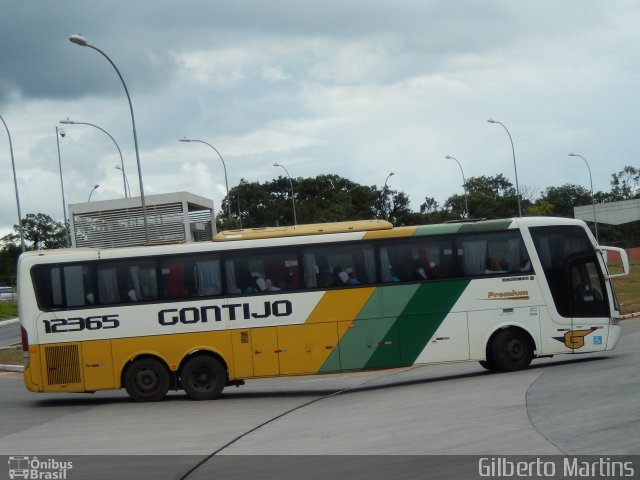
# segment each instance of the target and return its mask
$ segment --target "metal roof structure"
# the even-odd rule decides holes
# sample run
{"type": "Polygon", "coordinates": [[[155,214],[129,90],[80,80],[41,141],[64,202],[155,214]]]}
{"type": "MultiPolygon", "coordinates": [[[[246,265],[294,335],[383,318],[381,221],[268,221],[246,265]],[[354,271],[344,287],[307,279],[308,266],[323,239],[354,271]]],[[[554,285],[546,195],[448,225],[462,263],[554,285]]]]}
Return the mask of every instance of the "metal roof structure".
{"type": "MultiPolygon", "coordinates": [[[[599,223],[614,225],[619,225],[640,220],[640,199],[632,199],[623,201],[595,204],[595,219],[599,223]]],[[[582,206],[574,207],[574,217],[588,222],[594,222],[594,205],[586,205],[582,206]]]]}
{"type": "MultiPolygon", "coordinates": [[[[98,247],[105,248],[146,245],[141,197],[131,197],[118,199],[72,204],[68,205],[69,210],[71,243],[73,247],[98,247]]],[[[212,200],[185,191],[165,194],[146,195],[145,200],[150,244],[178,243],[200,241],[209,241],[216,232],[212,200]]]]}

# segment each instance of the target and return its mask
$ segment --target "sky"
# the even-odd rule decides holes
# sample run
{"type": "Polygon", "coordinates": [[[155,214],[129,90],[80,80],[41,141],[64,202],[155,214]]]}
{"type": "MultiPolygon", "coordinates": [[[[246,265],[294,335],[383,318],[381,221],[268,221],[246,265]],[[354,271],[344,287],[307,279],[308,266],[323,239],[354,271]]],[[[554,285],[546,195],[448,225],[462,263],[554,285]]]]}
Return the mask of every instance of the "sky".
{"type": "MultiPolygon", "coordinates": [[[[0,112],[11,134],[22,214],[45,213],[57,220],[63,219],[59,158],[67,204],[86,202],[93,188],[92,200],[106,200],[125,196],[118,152],[110,137],[90,125],[59,125],[63,119],[94,124],[108,132],[119,145],[133,194],[140,196],[131,115],[124,90],[115,70],[98,51],[69,42],[70,35],[80,34],[110,57],[124,78],[133,104],[145,195],[185,191],[213,199],[216,214],[226,191],[221,159],[206,144],[177,142],[184,137],[205,141],[216,147],[225,160],[230,188],[241,180],[263,182],[286,174],[273,163],[282,163],[294,178],[334,173],[360,184],[382,186],[390,173],[388,185],[407,194],[415,211],[428,196],[443,204],[450,195],[463,192],[461,170],[446,154],[458,159],[467,178],[503,174],[515,185],[515,168],[508,134],[499,124],[487,124],[489,117],[503,123],[513,139],[519,185],[524,195],[533,198],[548,187],[572,183],[589,188],[589,172],[580,158],[567,156],[573,151],[589,161],[595,190],[609,191],[611,176],[628,165],[637,167],[640,67],[640,3],[634,0],[442,0],[326,0],[322,2],[218,0],[214,2],[150,0],[95,2],[60,0],[53,2],[0,0],[0,112]],[[56,127],[64,129],[58,158],[56,127]]],[[[0,124],[0,235],[7,234],[18,220],[8,137],[0,124]]]]}

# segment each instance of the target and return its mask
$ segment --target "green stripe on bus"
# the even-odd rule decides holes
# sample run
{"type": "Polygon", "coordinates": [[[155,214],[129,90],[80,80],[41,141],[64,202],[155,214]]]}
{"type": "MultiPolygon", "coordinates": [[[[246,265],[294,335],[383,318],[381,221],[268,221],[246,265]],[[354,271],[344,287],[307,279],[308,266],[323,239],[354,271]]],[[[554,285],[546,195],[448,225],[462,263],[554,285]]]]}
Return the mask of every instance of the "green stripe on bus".
{"type": "Polygon", "coordinates": [[[480,222],[464,223],[454,223],[427,225],[417,227],[413,236],[422,236],[448,234],[461,233],[472,233],[496,231],[503,231],[509,229],[513,222],[511,219],[500,219],[480,222]]]}
{"type": "MultiPolygon", "coordinates": [[[[469,278],[450,281],[422,283],[399,317],[384,342],[396,342],[399,358],[397,366],[412,365],[444,320],[469,284],[469,278]]],[[[383,343],[376,351],[364,368],[379,368],[390,356],[389,348],[392,344],[383,343]]],[[[385,366],[395,366],[391,364],[385,366]]]]}
{"type": "Polygon", "coordinates": [[[338,345],[320,369],[319,374],[334,371],[339,363],[341,370],[353,370],[387,368],[413,364],[469,283],[467,279],[408,285],[394,285],[384,286],[377,289],[354,321],[354,327],[345,332],[338,345]]]}
{"type": "Polygon", "coordinates": [[[419,287],[418,283],[411,285],[397,285],[386,287],[380,287],[376,289],[353,322],[353,327],[346,331],[341,338],[337,349],[332,352],[320,369],[318,373],[324,373],[336,371],[336,365],[340,365],[340,370],[361,370],[365,367],[383,339],[393,327],[398,318],[419,287]]]}

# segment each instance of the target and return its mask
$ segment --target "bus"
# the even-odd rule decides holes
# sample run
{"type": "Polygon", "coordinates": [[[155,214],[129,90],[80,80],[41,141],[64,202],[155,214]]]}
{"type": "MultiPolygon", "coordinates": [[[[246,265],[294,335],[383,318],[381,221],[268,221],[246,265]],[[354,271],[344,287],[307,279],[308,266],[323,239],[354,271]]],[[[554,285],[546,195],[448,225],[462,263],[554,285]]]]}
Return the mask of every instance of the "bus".
{"type": "Polygon", "coordinates": [[[223,232],[208,242],[108,249],[82,248],[28,252],[20,256],[18,268],[19,311],[25,367],[24,383],[32,392],[88,392],[124,388],[134,401],[159,401],[171,390],[184,390],[192,400],[216,399],[225,387],[258,378],[385,369],[443,362],[478,361],[486,369],[502,372],[526,369],[534,358],[611,350],[621,335],[619,308],[611,278],[629,273],[628,257],[623,249],[599,246],[584,221],[559,218],[532,217],[394,228],[390,223],[378,220],[223,232]],[[621,273],[610,274],[606,257],[612,251],[621,262],[621,273]]]}

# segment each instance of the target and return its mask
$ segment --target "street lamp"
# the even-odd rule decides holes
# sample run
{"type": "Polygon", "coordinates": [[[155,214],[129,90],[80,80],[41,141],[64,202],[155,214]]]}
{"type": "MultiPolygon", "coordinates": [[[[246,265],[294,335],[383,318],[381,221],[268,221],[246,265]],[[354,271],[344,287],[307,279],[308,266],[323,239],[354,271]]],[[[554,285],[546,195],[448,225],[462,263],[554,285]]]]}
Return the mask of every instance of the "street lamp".
{"type": "Polygon", "coordinates": [[[1,115],[0,119],[4,125],[8,136],[10,153],[14,182],[14,187],[15,191],[17,208],[18,218],[18,224],[21,243],[21,249],[23,253],[26,250],[23,231],[22,226],[22,220],[19,197],[17,180],[16,173],[14,156],[13,152],[11,136],[7,125],[1,115]]]}
{"type": "Polygon", "coordinates": [[[189,139],[185,137],[183,139],[179,139],[180,142],[195,142],[202,143],[208,146],[214,150],[222,161],[225,179],[225,183],[227,196],[228,218],[230,223],[230,229],[231,227],[231,208],[230,206],[231,200],[229,196],[228,178],[227,175],[226,165],[222,156],[218,150],[212,145],[204,141],[195,139],[189,139]]]}
{"type": "Polygon", "coordinates": [[[394,172],[390,172],[386,178],[384,183],[384,187],[386,190],[387,186],[387,182],[390,177],[394,175],[394,172]]]}
{"type": "Polygon", "coordinates": [[[57,150],[59,163],[59,167],[62,199],[63,213],[65,228],[65,232],[66,246],[70,248],[70,234],[68,226],[67,216],[66,211],[66,205],[63,180],[61,160],[59,140],[60,136],[64,137],[66,134],[64,130],[60,129],[56,126],[55,128],[56,132],[57,150]]]}
{"type": "Polygon", "coordinates": [[[98,184],[96,184],[91,191],[88,198],[88,202],[92,201],[91,200],[91,197],[94,191],[99,188],[100,185],[98,184]]]}
{"type": "Polygon", "coordinates": [[[521,201],[520,196],[518,181],[517,170],[516,162],[515,151],[511,135],[506,126],[500,122],[492,119],[490,119],[486,122],[500,125],[504,128],[508,135],[511,143],[513,156],[514,167],[516,187],[518,206],[519,213],[519,217],[522,217],[521,201]]]}
{"type": "Polygon", "coordinates": [[[94,127],[100,130],[108,136],[112,140],[116,147],[119,153],[121,162],[121,168],[118,169],[122,171],[123,177],[123,186],[126,199],[127,197],[126,175],[125,173],[123,159],[122,154],[120,148],[118,144],[115,140],[107,131],[100,127],[96,125],[86,122],[81,122],[73,121],[68,118],[60,121],[61,124],[80,125],[86,125],[94,127]]]}
{"type": "Polygon", "coordinates": [[[465,209],[467,218],[469,218],[469,210],[468,206],[467,193],[466,182],[462,166],[458,160],[454,157],[446,154],[445,159],[453,159],[458,165],[461,171],[462,176],[463,180],[463,186],[465,198],[465,209]]]}
{"type": "Polygon", "coordinates": [[[282,165],[278,163],[274,163],[273,166],[278,167],[282,167],[285,171],[288,177],[290,185],[292,201],[293,205],[294,226],[297,226],[296,208],[295,205],[295,197],[291,178],[288,171],[285,166],[282,165]]]}
{"type": "Polygon", "coordinates": [[[387,211],[387,194],[388,188],[387,183],[389,178],[394,175],[394,172],[390,172],[386,178],[384,183],[383,192],[382,206],[384,215],[386,220],[389,220],[389,214],[387,211]]]}
{"type": "Polygon", "coordinates": [[[130,96],[125,82],[117,67],[113,62],[103,51],[88,43],[87,39],[80,35],[72,35],[69,39],[72,43],[93,49],[105,57],[115,70],[119,77],[124,88],[130,108],[133,131],[134,142],[136,157],[141,199],[145,235],[146,243],[149,244],[149,236],[147,216],[140,161],[137,136],[135,122],[134,113],[130,96]]]}
{"type": "Polygon", "coordinates": [[[128,189],[129,194],[129,198],[131,195],[130,186],[126,175],[123,168],[119,165],[115,165],[115,168],[122,171],[124,178],[124,179],[126,183],[125,198],[127,198],[127,194],[126,193],[128,189]]]}
{"type": "Polygon", "coordinates": [[[594,219],[594,225],[595,231],[596,241],[598,241],[598,234],[596,214],[595,199],[593,189],[592,176],[591,172],[590,167],[587,161],[582,155],[574,153],[567,154],[572,157],[577,157],[581,158],[584,162],[588,169],[590,180],[591,193],[592,199],[592,203],[594,219]]]}

